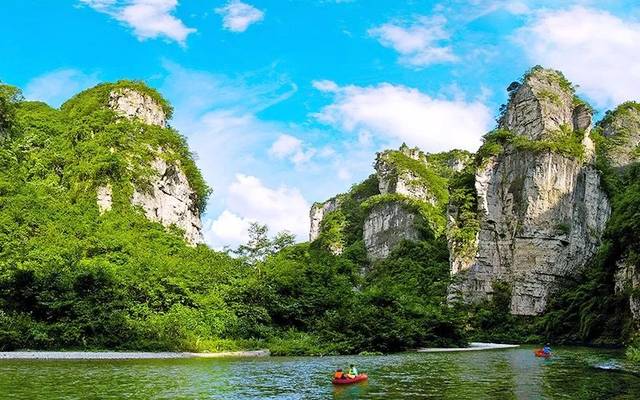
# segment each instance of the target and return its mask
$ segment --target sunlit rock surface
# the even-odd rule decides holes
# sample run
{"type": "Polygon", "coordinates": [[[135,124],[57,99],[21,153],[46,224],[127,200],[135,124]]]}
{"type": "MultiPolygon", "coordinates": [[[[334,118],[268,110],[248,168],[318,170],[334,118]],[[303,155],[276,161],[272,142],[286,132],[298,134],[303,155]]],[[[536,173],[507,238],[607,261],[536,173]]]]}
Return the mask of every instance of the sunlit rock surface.
{"type": "Polygon", "coordinates": [[[113,109],[117,114],[127,118],[138,118],[148,125],[156,125],[162,127],[166,127],[166,116],[161,106],[154,101],[151,97],[138,91],[127,88],[121,88],[111,91],[109,98],[109,107],[113,109]]]}
{"type": "MultiPolygon", "coordinates": [[[[512,289],[511,312],[520,315],[535,315],[544,311],[549,294],[565,279],[577,275],[596,251],[610,213],[609,201],[601,186],[599,172],[588,162],[592,149],[585,148],[585,160],[545,151],[516,150],[507,148],[504,153],[486,160],[477,170],[475,187],[477,192],[479,227],[476,257],[452,263],[452,272],[457,280],[451,292],[467,301],[477,301],[491,295],[493,282],[502,281],[509,283],[512,289]]],[[[533,140],[542,140],[567,130],[584,135],[590,131],[590,111],[580,104],[574,105],[572,92],[558,72],[547,70],[537,70],[530,75],[511,97],[501,124],[503,128],[533,140]]],[[[582,140],[586,148],[590,140],[582,140]]]]}

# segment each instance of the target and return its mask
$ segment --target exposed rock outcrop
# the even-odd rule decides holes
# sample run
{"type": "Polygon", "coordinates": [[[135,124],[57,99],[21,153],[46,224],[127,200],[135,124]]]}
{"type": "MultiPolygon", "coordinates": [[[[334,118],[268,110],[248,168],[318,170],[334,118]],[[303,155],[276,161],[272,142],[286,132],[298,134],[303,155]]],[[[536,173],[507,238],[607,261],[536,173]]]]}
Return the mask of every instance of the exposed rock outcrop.
{"type": "Polygon", "coordinates": [[[112,188],[110,184],[106,184],[97,188],[97,203],[99,211],[101,214],[105,212],[110,211],[112,207],[112,198],[113,194],[112,192],[112,188]]]}
{"type": "MultiPolygon", "coordinates": [[[[535,315],[544,311],[549,293],[564,279],[578,274],[596,250],[610,213],[609,201],[601,187],[599,174],[588,161],[548,150],[520,149],[507,146],[502,154],[489,158],[477,169],[475,187],[477,193],[480,228],[477,237],[477,251],[474,257],[457,257],[452,248],[452,273],[458,277],[451,291],[468,301],[477,301],[491,294],[494,281],[508,282],[512,289],[511,312],[520,315],[535,315]]],[[[550,140],[560,134],[583,135],[590,131],[590,111],[581,104],[574,105],[572,89],[561,74],[553,70],[534,69],[512,95],[500,126],[531,140],[550,140]]]]}
{"type": "Polygon", "coordinates": [[[150,220],[159,222],[166,226],[174,225],[184,230],[187,242],[193,245],[203,242],[202,225],[195,202],[196,194],[190,186],[186,176],[178,166],[170,165],[160,157],[153,161],[152,166],[156,173],[150,183],[150,188],[135,188],[132,198],[132,204],[141,206],[147,216],[150,220]]]}
{"type": "Polygon", "coordinates": [[[574,108],[574,97],[571,85],[563,76],[556,71],[534,67],[521,85],[511,85],[512,93],[505,112],[500,121],[500,127],[516,134],[535,140],[545,138],[566,127],[571,127],[577,130],[579,125],[585,130],[591,123],[591,116],[589,110],[581,105],[574,108]]]}
{"type": "Polygon", "coordinates": [[[560,280],[578,274],[597,248],[610,211],[606,196],[600,187],[600,177],[593,167],[583,166],[581,162],[558,154],[550,153],[539,154],[514,152],[493,160],[477,172],[476,185],[480,223],[476,257],[467,265],[454,265],[452,272],[465,274],[461,289],[465,298],[472,301],[481,299],[491,292],[494,281],[508,281],[512,286],[512,313],[522,315],[538,314],[544,310],[548,294],[560,280]]]}
{"type": "Polygon", "coordinates": [[[386,258],[394,247],[402,240],[419,240],[419,232],[416,225],[416,219],[421,217],[416,212],[408,209],[399,202],[388,202],[379,204],[373,207],[365,219],[363,229],[363,237],[369,258],[374,260],[386,258]]]}
{"type": "Polygon", "coordinates": [[[128,118],[138,118],[146,124],[166,127],[166,116],[161,106],[148,95],[132,89],[126,88],[119,88],[110,92],[109,97],[109,107],[121,116],[128,118]]]}
{"type": "Polygon", "coordinates": [[[394,150],[381,152],[377,154],[376,161],[374,166],[378,177],[379,187],[380,194],[400,194],[417,200],[424,201],[434,204],[437,202],[437,198],[429,191],[429,187],[425,185],[418,169],[408,168],[398,162],[398,158],[406,157],[419,163],[422,168],[426,168],[427,162],[427,158],[425,154],[416,148],[412,149],[403,144],[398,151],[394,150]]]}
{"type": "Polygon", "coordinates": [[[325,215],[329,212],[337,210],[340,204],[340,198],[341,197],[337,196],[322,203],[314,203],[311,208],[310,213],[310,226],[309,241],[314,241],[319,237],[321,229],[321,223],[325,215]]]}
{"type": "MultiPolygon", "coordinates": [[[[178,161],[167,162],[163,157],[165,153],[160,149],[150,149],[157,154],[150,165],[151,175],[147,179],[147,184],[142,187],[134,187],[131,201],[133,205],[140,206],[148,219],[159,222],[168,227],[174,225],[184,230],[185,234],[185,239],[189,244],[194,245],[203,242],[202,225],[197,204],[197,195],[189,183],[188,179],[178,161]]],[[[126,118],[137,118],[146,124],[166,127],[166,116],[160,104],[147,94],[128,88],[117,88],[110,92],[108,105],[119,115],[126,118]]],[[[108,211],[112,208],[113,191],[111,185],[107,184],[97,188],[97,204],[101,213],[108,211]]]]}
{"type": "MultiPolygon", "coordinates": [[[[403,144],[399,150],[388,150],[377,154],[375,165],[376,174],[367,181],[377,185],[377,190],[367,190],[365,196],[349,193],[337,196],[323,203],[314,204],[310,213],[311,221],[310,240],[314,241],[323,236],[324,219],[331,215],[331,229],[335,230],[348,223],[345,214],[329,214],[340,211],[344,200],[348,197],[350,204],[357,203],[363,208],[364,218],[356,222],[362,226],[362,237],[368,258],[373,261],[387,257],[393,248],[403,240],[418,240],[420,235],[418,224],[425,222],[420,208],[425,207],[442,214],[441,220],[433,223],[441,225],[440,234],[444,229],[444,208],[447,200],[447,179],[439,174],[443,170],[448,177],[456,169],[462,169],[471,159],[470,154],[460,150],[432,155],[424,153],[417,148],[410,148],[403,144]]],[[[343,247],[333,238],[323,245],[335,254],[341,252],[343,247]]],[[[357,186],[366,185],[366,182],[357,186]]]]}

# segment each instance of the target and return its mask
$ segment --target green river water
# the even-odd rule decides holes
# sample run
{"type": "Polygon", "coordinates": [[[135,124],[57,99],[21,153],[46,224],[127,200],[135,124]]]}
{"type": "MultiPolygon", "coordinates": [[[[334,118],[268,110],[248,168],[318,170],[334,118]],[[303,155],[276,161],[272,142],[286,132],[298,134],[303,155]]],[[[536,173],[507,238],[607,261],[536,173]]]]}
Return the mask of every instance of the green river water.
{"type": "Polygon", "coordinates": [[[531,347],[514,349],[453,353],[408,353],[385,356],[319,357],[281,357],[242,359],[174,359],[170,360],[72,361],[0,360],[0,399],[307,399],[401,399],[405,398],[456,399],[640,399],[640,375],[615,369],[624,365],[622,352],[581,348],[556,348],[556,356],[547,360],[534,357],[531,347]],[[335,388],[330,382],[331,371],[337,366],[345,367],[353,361],[360,370],[369,373],[369,382],[335,388]]]}

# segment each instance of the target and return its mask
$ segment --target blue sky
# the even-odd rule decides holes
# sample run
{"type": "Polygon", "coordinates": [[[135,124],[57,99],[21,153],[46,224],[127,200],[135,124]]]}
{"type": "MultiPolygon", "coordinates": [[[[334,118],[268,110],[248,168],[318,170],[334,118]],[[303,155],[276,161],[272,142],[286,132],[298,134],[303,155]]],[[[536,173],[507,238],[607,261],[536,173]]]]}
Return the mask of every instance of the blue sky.
{"type": "Polygon", "coordinates": [[[288,229],[304,241],[308,228],[308,209],[312,203],[342,192],[371,173],[375,152],[405,142],[431,152],[456,148],[477,149],[482,134],[493,128],[498,106],[506,100],[505,88],[534,64],[560,69],[579,87],[579,91],[600,113],[624,101],[640,98],[640,8],[635,1],[560,1],[274,0],[2,0],[0,30],[0,80],[22,87],[27,98],[43,100],[56,107],[75,93],[104,80],[139,79],[160,90],[176,107],[172,125],[187,137],[207,180],[215,190],[203,219],[208,242],[215,247],[234,246],[246,239],[246,224],[255,220],[268,224],[273,232],[288,229]]]}

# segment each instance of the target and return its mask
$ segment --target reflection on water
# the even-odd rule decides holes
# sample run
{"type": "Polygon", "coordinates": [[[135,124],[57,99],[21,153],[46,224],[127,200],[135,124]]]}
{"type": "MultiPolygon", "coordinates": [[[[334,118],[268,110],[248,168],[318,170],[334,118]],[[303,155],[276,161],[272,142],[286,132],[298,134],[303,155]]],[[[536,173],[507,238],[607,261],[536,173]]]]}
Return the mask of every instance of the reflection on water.
{"type": "Polygon", "coordinates": [[[631,374],[596,368],[600,365],[622,365],[620,352],[573,348],[557,349],[557,356],[547,360],[534,357],[531,348],[492,351],[455,353],[416,353],[368,357],[341,357],[241,359],[223,360],[203,359],[173,360],[99,361],[0,361],[0,393],[2,399],[120,399],[124,398],[147,399],[324,399],[328,398],[341,399],[416,398],[444,399],[640,399],[640,378],[631,374]],[[361,371],[369,374],[369,381],[353,385],[333,386],[330,382],[332,372],[337,366],[345,367],[354,361],[361,371]]]}

